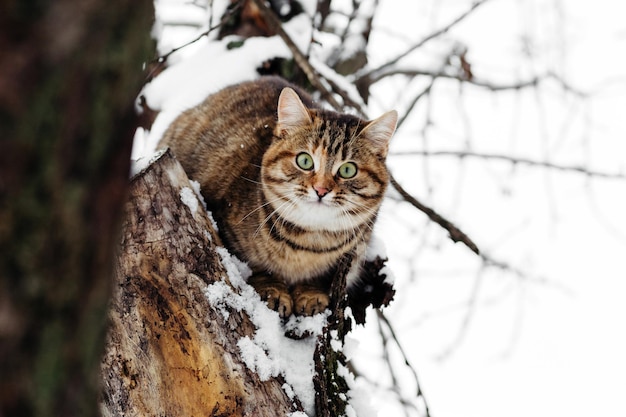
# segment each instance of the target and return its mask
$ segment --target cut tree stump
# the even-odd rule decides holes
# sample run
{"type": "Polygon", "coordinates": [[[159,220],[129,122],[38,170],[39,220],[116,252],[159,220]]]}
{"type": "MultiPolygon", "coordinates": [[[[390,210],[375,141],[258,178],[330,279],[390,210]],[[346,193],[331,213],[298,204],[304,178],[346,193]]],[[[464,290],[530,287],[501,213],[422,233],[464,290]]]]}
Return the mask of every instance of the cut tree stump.
{"type": "Polygon", "coordinates": [[[201,205],[195,210],[192,204],[184,203],[180,195],[193,189],[183,169],[168,151],[131,181],[129,199],[126,205],[120,249],[115,268],[114,292],[110,308],[110,328],[101,368],[103,383],[101,409],[103,416],[284,416],[303,409],[297,399],[291,400],[281,388],[285,381],[280,376],[263,381],[242,362],[237,344],[241,337],[254,335],[255,327],[244,312],[233,311],[226,317],[210,305],[204,292],[208,285],[221,280],[228,282],[227,273],[215,248],[221,244],[208,215],[201,205]]]}

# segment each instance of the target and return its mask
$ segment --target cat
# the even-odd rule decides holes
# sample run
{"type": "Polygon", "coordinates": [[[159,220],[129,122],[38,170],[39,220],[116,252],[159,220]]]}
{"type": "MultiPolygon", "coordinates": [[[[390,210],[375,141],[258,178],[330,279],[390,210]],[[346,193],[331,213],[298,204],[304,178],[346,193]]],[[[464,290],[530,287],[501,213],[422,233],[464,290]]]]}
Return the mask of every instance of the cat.
{"type": "Polygon", "coordinates": [[[325,310],[329,303],[329,284],[339,260],[349,251],[353,251],[355,259],[346,278],[348,288],[356,283],[372,231],[389,179],[385,163],[389,142],[396,128],[397,112],[391,111],[372,121],[324,109],[316,104],[307,93],[279,77],[269,76],[227,87],[207,97],[201,104],[184,112],[169,126],[159,144],[159,148],[169,147],[190,178],[199,182],[203,196],[216,221],[225,245],[252,268],[253,274],[248,281],[266,302],[284,318],[293,313],[311,315],[325,310]]]}

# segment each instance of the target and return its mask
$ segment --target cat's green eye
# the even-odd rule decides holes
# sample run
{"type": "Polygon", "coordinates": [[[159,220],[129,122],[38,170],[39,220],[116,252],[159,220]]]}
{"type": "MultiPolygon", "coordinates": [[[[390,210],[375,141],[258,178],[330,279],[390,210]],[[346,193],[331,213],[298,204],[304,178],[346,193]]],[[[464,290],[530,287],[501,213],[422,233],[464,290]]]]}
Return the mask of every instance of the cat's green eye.
{"type": "Polygon", "coordinates": [[[338,174],[341,178],[348,179],[353,178],[357,173],[357,167],[355,163],[351,162],[346,162],[339,167],[338,174]]]}
{"type": "Polygon", "coordinates": [[[314,163],[312,157],[307,153],[303,152],[299,154],[298,154],[296,158],[296,163],[301,169],[306,170],[308,171],[313,169],[314,165],[314,163]]]}

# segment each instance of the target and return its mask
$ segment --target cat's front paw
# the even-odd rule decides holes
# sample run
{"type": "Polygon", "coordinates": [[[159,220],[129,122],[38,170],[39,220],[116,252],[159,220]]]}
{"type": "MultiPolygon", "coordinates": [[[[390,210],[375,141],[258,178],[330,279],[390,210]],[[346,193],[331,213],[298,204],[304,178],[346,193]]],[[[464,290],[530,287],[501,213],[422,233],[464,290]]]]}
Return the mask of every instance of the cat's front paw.
{"type": "Polygon", "coordinates": [[[330,297],[326,292],[318,288],[302,286],[297,286],[292,290],[293,306],[294,314],[311,316],[326,310],[330,302],[330,297]]]}
{"type": "Polygon", "coordinates": [[[291,297],[289,293],[283,292],[275,288],[263,288],[259,293],[261,297],[267,304],[269,308],[273,310],[278,312],[281,318],[285,318],[291,315],[293,307],[291,297]]]}
{"type": "Polygon", "coordinates": [[[286,285],[282,282],[278,281],[266,276],[253,276],[249,279],[248,283],[253,286],[263,301],[265,301],[270,309],[277,311],[281,318],[285,318],[291,315],[293,310],[293,305],[291,296],[286,285]]]}

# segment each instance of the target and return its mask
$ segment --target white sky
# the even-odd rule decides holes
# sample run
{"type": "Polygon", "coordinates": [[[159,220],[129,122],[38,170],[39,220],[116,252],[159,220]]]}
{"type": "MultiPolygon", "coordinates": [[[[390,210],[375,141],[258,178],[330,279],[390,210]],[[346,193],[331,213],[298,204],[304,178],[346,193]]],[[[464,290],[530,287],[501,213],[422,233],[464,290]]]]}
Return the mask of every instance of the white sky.
{"type": "MultiPolygon", "coordinates": [[[[389,313],[419,375],[433,416],[444,417],[626,415],[623,393],[626,389],[626,302],[626,262],[623,255],[626,245],[626,186],[623,180],[587,180],[577,174],[561,174],[520,167],[512,175],[510,164],[430,160],[428,173],[434,191],[428,196],[422,167],[408,157],[399,157],[389,162],[401,181],[436,208],[449,215],[491,254],[548,280],[551,284],[534,284],[494,270],[481,274],[467,265],[472,261],[442,239],[438,246],[431,243],[418,253],[411,250],[420,246],[420,234],[432,233],[433,227],[418,221],[405,239],[398,236],[407,225],[388,219],[388,242],[403,242],[389,248],[390,257],[400,253],[416,260],[415,283],[401,294],[389,313]],[[455,307],[470,300],[478,281],[478,305],[473,309],[455,307]],[[465,334],[460,330],[468,317],[472,318],[465,334]]],[[[454,89],[433,104],[436,124],[429,140],[430,149],[449,149],[464,133],[463,114],[470,120],[472,148],[484,152],[512,152],[540,159],[547,146],[554,160],[564,164],[588,163],[596,170],[625,173],[626,163],[626,69],[626,26],[622,18],[626,9],[616,2],[494,1],[484,6],[451,36],[468,44],[468,57],[477,75],[491,73],[498,77],[530,71],[519,55],[520,32],[526,34],[537,55],[535,66],[562,70],[575,87],[600,94],[578,108],[553,86],[538,98],[534,93],[489,96],[468,87],[461,97],[454,89]]],[[[417,124],[414,130],[398,131],[397,149],[423,149],[417,124]]],[[[391,7],[390,16],[399,16],[391,7]]],[[[436,13],[445,14],[443,5],[436,13]]]]}

